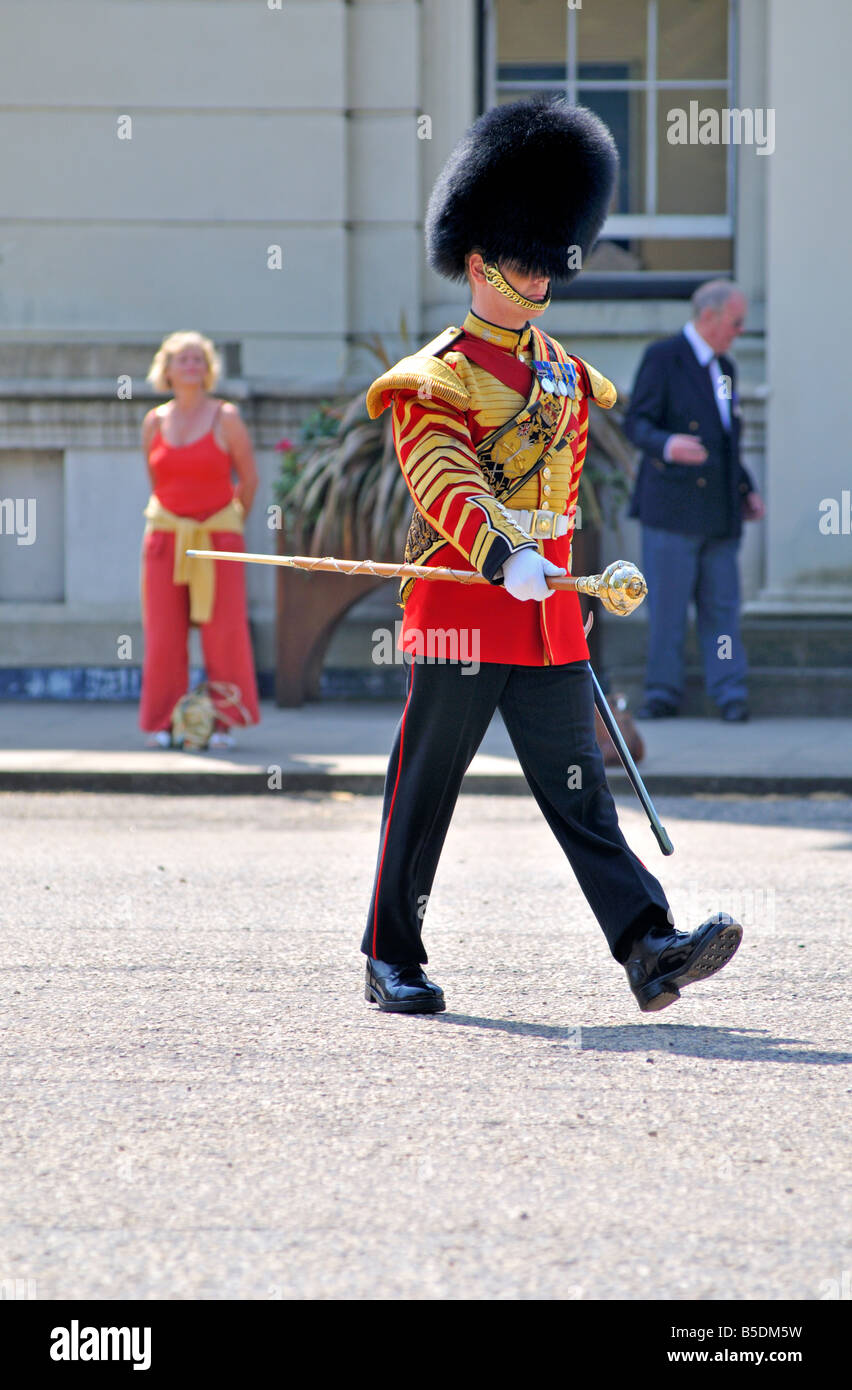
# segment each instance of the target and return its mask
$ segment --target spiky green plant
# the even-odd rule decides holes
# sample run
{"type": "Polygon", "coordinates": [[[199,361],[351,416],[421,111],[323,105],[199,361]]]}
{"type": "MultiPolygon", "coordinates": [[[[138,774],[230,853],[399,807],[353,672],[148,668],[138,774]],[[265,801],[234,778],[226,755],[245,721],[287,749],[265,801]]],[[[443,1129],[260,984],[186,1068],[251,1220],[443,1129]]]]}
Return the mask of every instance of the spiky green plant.
{"type": "Polygon", "coordinates": [[[275,490],[283,511],[284,527],[293,544],[304,554],[336,554],[346,558],[392,559],[402,553],[410,520],[411,500],[394,452],[390,413],[370,421],[363,393],[340,407],[328,403],[319,408],[323,428],[315,428],[311,438],[302,438],[295,449],[285,456],[275,490]]]}

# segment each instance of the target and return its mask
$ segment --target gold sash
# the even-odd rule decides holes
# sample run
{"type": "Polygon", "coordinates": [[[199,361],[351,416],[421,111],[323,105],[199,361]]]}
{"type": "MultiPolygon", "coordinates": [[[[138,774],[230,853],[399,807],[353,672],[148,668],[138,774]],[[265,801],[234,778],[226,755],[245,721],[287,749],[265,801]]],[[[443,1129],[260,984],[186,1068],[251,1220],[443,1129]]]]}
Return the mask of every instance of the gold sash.
{"type": "MultiPolygon", "coordinates": [[[[576,438],[574,432],[565,440],[566,433],[577,413],[576,401],[582,400],[582,391],[578,381],[575,398],[544,392],[538,376],[533,372],[532,390],[527,400],[515,416],[483,439],[476,447],[477,456],[497,496],[503,498],[507,487],[513,485],[541,459],[558,451],[576,438]]],[[[540,334],[532,328],[533,346],[540,360],[546,355],[546,347],[540,334]]],[[[563,354],[556,357],[557,361],[566,360],[563,354]]]]}
{"type": "MultiPolygon", "coordinates": [[[[143,513],[146,518],[145,534],[159,530],[175,532],[173,583],[189,585],[190,609],[190,622],[198,624],[208,623],[212,615],[215,593],[215,562],[211,560],[187,557],[186,549],[211,549],[211,532],[216,531],[243,532],[245,513],[241,502],[236,498],[213,515],[202,521],[172,513],[163,507],[158,498],[152,494],[143,513]]],[[[144,605],[144,583],[142,599],[144,605]]]]}

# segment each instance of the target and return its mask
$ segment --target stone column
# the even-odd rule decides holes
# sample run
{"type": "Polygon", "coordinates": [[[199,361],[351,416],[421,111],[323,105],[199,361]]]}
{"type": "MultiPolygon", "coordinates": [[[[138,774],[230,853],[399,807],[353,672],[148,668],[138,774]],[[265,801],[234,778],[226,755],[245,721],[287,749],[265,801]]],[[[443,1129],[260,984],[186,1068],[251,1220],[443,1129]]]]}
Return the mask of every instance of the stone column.
{"type": "Polygon", "coordinates": [[[814,0],[805,10],[797,0],[769,0],[768,105],[775,110],[776,148],[768,157],[767,375],[770,391],[767,416],[767,584],[751,612],[852,615],[852,473],[849,462],[849,337],[852,320],[852,283],[848,251],[852,190],[848,176],[848,135],[852,120],[848,57],[852,48],[852,7],[814,0]]]}

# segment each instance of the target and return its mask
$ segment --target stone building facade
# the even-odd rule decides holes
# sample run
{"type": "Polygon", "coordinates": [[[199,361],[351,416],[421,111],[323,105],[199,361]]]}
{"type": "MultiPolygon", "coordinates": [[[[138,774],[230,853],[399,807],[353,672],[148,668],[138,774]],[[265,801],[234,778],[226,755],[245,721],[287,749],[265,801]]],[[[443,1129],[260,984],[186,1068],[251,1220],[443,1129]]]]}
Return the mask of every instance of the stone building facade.
{"type": "MultiPolygon", "coordinates": [[[[422,217],[432,181],[461,131],[484,106],[529,90],[560,89],[606,113],[623,143],[624,179],[596,259],[548,312],[546,328],[628,390],[644,346],[683,325],[692,286],[712,273],[733,274],[751,296],[748,330],[737,346],[745,411],[747,460],[768,497],[768,521],[749,529],[742,562],[748,615],[780,623],[845,623],[852,615],[852,538],[843,532],[843,500],[850,492],[844,335],[851,291],[843,229],[852,191],[840,172],[849,117],[848,57],[852,46],[852,7],[823,0],[728,0],[220,0],[6,0],[0,133],[0,664],[8,693],[117,695],[133,690],[139,652],[138,569],[147,477],[139,446],[139,423],[154,399],[143,380],[152,355],[165,333],[192,326],[214,338],[226,360],[222,394],[239,403],[254,438],[262,485],[247,537],[250,549],[274,549],[266,511],[278,458],[274,447],[318,401],[367,384],[374,366],[363,337],[379,333],[392,353],[430,336],[465,312],[463,295],[427,270],[422,253],[422,217]],[[675,147],[666,136],[667,111],[691,103],[774,113],[774,143],[675,147]],[[835,532],[822,519],[833,498],[840,518],[835,532]],[[125,636],[132,637],[132,659],[117,655],[125,636]]],[[[274,575],[266,566],[248,572],[253,634],[261,673],[274,666],[274,575]]],[[[352,614],[329,659],[358,664],[368,625],[397,613],[390,593],[352,614]]],[[[606,543],[636,558],[639,538],[629,523],[606,543]]]]}

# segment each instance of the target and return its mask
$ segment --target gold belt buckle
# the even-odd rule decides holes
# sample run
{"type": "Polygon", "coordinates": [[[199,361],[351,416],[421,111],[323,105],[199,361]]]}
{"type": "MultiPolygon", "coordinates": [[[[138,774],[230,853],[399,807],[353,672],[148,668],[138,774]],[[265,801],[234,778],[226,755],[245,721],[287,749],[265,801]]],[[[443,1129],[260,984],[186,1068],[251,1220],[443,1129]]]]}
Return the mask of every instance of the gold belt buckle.
{"type": "Polygon", "coordinates": [[[540,509],[536,509],[534,526],[536,535],[542,538],[553,538],[554,523],[555,513],[548,511],[546,512],[540,509]]]}

